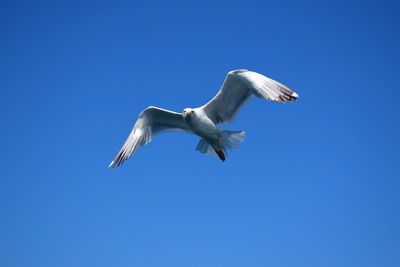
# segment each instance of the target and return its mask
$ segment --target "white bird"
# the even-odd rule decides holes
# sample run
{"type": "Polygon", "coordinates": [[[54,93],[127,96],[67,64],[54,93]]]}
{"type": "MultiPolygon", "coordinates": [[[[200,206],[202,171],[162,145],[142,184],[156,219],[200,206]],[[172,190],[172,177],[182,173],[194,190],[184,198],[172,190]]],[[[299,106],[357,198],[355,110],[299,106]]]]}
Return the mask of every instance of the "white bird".
{"type": "Polygon", "coordinates": [[[179,113],[151,106],[142,111],[131,132],[111,163],[108,167],[117,168],[126,160],[141,146],[150,142],[153,135],[169,130],[174,130],[183,131],[196,134],[201,138],[196,149],[202,153],[207,153],[216,154],[223,162],[228,149],[238,148],[240,143],[244,140],[245,134],[243,131],[228,131],[219,129],[216,124],[225,123],[232,121],[239,110],[250,97],[254,96],[277,102],[290,102],[298,99],[298,94],[294,92],[286,86],[261,74],[243,69],[229,72],[221,88],[215,97],[203,106],[196,108],[184,108],[183,113],[179,113]]]}

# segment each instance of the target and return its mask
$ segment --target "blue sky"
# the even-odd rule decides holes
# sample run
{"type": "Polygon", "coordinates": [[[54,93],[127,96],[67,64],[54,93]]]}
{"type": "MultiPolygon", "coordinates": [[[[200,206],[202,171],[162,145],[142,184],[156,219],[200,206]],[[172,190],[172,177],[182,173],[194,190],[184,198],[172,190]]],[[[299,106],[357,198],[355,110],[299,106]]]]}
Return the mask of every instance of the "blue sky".
{"type": "Polygon", "coordinates": [[[249,266],[254,267],[319,266],[400,266],[400,216],[399,117],[400,5],[395,1],[161,1],[30,1],[2,1],[0,8],[0,114],[1,118],[0,239],[0,265],[10,267],[151,266],[249,266]],[[229,70],[247,67],[285,83],[301,95],[299,102],[284,105],[257,100],[251,101],[242,111],[234,123],[223,128],[247,131],[247,138],[239,150],[230,154],[227,162],[195,152],[198,137],[181,133],[160,135],[114,172],[106,168],[129,132],[140,111],[151,104],[178,111],[203,104],[215,95],[229,70]]]}

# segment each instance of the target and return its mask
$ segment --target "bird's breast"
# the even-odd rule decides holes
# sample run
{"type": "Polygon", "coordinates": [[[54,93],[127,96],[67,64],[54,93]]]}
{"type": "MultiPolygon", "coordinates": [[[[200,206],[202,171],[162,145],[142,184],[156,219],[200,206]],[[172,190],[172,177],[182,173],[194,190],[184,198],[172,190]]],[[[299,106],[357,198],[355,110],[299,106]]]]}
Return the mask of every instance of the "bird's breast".
{"type": "Polygon", "coordinates": [[[188,118],[187,122],[193,132],[202,137],[206,137],[208,139],[213,138],[211,139],[217,138],[218,135],[220,131],[214,123],[205,115],[197,113],[198,114],[194,114],[188,118]]]}

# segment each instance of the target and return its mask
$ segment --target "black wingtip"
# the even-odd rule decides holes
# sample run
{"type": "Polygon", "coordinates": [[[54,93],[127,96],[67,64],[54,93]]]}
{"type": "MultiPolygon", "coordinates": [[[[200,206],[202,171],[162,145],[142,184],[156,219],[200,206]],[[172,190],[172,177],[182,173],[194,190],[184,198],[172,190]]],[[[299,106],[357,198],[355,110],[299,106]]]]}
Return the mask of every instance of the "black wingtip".
{"type": "Polygon", "coordinates": [[[293,102],[297,100],[299,96],[294,92],[290,94],[289,94],[285,92],[283,94],[278,96],[277,98],[278,102],[293,102]]]}
{"type": "Polygon", "coordinates": [[[223,151],[221,150],[217,150],[215,151],[218,156],[221,160],[222,161],[224,162],[226,158],[225,159],[225,155],[223,151]]]}

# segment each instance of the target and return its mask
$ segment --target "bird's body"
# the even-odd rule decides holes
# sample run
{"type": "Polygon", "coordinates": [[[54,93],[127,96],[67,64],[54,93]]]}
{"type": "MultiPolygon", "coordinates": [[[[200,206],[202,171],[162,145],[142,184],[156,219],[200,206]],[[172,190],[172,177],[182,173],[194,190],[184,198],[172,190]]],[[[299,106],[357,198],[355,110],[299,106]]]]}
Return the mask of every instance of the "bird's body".
{"type": "Polygon", "coordinates": [[[183,113],[183,117],[186,122],[190,128],[192,132],[201,137],[206,139],[207,140],[217,140],[220,136],[222,132],[221,131],[217,126],[207,115],[204,111],[198,108],[194,109],[190,109],[190,113],[183,113]]]}
{"type": "Polygon", "coordinates": [[[201,137],[196,149],[202,153],[208,153],[215,154],[224,162],[228,149],[237,148],[244,138],[244,132],[240,131],[228,131],[219,129],[217,124],[225,122],[229,122],[233,120],[238,111],[251,96],[255,96],[278,102],[288,102],[296,100],[298,96],[297,94],[284,85],[258,73],[246,70],[236,70],[229,72],[220,90],[215,97],[203,106],[196,108],[188,108],[184,109],[183,113],[179,113],[151,106],[147,108],[141,113],[130,134],[125,142],[110,165],[110,167],[115,168],[122,164],[140,146],[149,143],[153,135],[166,130],[179,130],[195,134],[201,137]]]}
{"type": "Polygon", "coordinates": [[[225,161],[225,156],[223,152],[220,144],[221,140],[224,136],[223,131],[218,128],[217,126],[208,116],[203,110],[199,108],[193,109],[185,109],[183,115],[184,119],[187,123],[193,133],[197,135],[207,142],[207,143],[211,145],[215,152],[220,158],[221,160],[225,161]]]}

